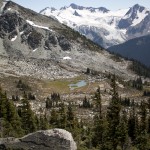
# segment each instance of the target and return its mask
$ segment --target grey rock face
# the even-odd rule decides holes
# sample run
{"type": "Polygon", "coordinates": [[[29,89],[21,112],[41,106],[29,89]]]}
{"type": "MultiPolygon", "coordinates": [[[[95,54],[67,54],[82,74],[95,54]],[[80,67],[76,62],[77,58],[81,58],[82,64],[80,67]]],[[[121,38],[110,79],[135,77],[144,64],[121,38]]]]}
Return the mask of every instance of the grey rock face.
{"type": "Polygon", "coordinates": [[[34,49],[38,48],[40,46],[42,39],[42,34],[38,33],[36,30],[32,30],[34,31],[30,34],[29,33],[28,39],[28,43],[31,48],[34,49]]]}
{"type": "Polygon", "coordinates": [[[68,132],[68,131],[61,129],[51,129],[53,130],[40,131],[27,135],[24,137],[20,139],[9,138],[5,139],[0,139],[0,148],[4,150],[7,148],[13,149],[30,150],[28,149],[37,150],[76,150],[77,148],[76,144],[73,139],[71,133],[68,132]]]}
{"type": "Polygon", "coordinates": [[[16,13],[7,13],[3,14],[0,18],[0,37],[2,38],[8,33],[10,33],[16,29],[16,27],[22,24],[22,19],[19,17],[18,17],[16,13]]]}
{"type": "Polygon", "coordinates": [[[72,15],[79,16],[80,18],[81,15],[75,10],[74,14],[72,15]]]}
{"type": "Polygon", "coordinates": [[[45,42],[45,49],[47,50],[51,50],[55,47],[57,46],[58,42],[58,40],[55,34],[50,33],[48,38],[45,42]]]}
{"type": "Polygon", "coordinates": [[[67,39],[63,36],[59,36],[58,38],[59,44],[62,49],[62,50],[67,51],[65,50],[70,50],[71,46],[71,45],[67,39]]]}

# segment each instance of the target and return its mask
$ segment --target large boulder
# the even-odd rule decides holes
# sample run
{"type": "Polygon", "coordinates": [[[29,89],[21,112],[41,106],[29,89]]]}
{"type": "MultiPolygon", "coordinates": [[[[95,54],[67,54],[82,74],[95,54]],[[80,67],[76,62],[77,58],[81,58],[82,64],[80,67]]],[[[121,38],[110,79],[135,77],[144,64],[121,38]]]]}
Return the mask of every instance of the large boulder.
{"type": "Polygon", "coordinates": [[[16,149],[27,150],[31,149],[34,150],[76,150],[77,148],[76,144],[72,137],[71,133],[68,132],[68,131],[61,129],[51,129],[53,130],[38,131],[34,133],[29,134],[25,136],[24,137],[19,139],[11,138],[0,139],[0,146],[1,150],[5,150],[9,149],[18,150],[16,149]]]}

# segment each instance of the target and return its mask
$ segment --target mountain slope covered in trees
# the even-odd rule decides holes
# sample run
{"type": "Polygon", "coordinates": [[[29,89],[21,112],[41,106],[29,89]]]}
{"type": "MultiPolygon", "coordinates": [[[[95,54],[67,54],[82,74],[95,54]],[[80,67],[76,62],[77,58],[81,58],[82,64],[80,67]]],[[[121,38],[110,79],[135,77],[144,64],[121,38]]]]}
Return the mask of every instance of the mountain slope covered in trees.
{"type": "Polygon", "coordinates": [[[121,55],[130,59],[134,59],[139,61],[149,67],[150,65],[150,48],[149,50],[150,44],[150,35],[146,35],[148,36],[139,37],[139,38],[132,39],[122,44],[111,47],[108,49],[109,51],[120,54],[121,55]]]}

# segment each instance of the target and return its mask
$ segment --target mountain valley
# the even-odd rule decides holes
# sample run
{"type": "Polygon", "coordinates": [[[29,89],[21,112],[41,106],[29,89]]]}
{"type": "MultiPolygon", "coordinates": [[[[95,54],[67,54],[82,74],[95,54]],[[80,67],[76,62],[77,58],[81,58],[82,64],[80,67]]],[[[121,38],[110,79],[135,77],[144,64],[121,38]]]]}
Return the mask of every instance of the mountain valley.
{"type": "MultiPolygon", "coordinates": [[[[81,35],[77,32],[60,23],[56,20],[39,14],[28,9],[22,7],[10,1],[1,3],[2,13],[0,17],[0,29],[1,27],[0,36],[1,47],[0,56],[1,57],[0,64],[1,64],[0,71],[1,77],[12,78],[13,82],[15,82],[14,78],[23,78],[36,83],[38,83],[34,85],[36,88],[39,82],[43,83],[58,80],[58,86],[61,85],[64,81],[66,82],[62,88],[66,89],[65,92],[69,92],[68,85],[77,81],[76,78],[88,81],[88,85],[91,81],[96,82],[97,74],[100,81],[106,78],[106,81],[109,74],[116,74],[120,78],[127,81],[136,79],[138,76],[134,71],[130,69],[133,64],[132,61],[128,61],[124,59],[111,54],[101,47],[95,44],[81,35]],[[96,75],[91,80],[87,79],[89,75],[86,74],[88,68],[90,71],[90,76],[96,75]],[[64,80],[60,84],[59,80],[64,80]],[[72,82],[69,81],[71,78],[72,82]]],[[[60,87],[56,86],[55,91],[62,93],[60,87]]],[[[54,91],[50,90],[49,93],[42,95],[46,97],[54,91]]],[[[104,9],[106,13],[108,11],[104,9]]],[[[11,83],[11,79],[10,81],[7,83],[11,83]]],[[[9,92],[11,90],[5,90],[9,92]]]]}
{"type": "MultiPolygon", "coordinates": [[[[128,40],[142,35],[146,35],[149,29],[148,23],[145,27],[143,21],[146,21],[150,14],[149,10],[138,5],[136,5],[129,9],[115,11],[111,11],[103,7],[95,8],[89,7],[87,8],[73,4],[68,7],[64,7],[59,10],[52,8],[47,8],[38,13],[17,4],[11,1],[6,1],[0,0],[0,95],[0,129],[0,147],[4,146],[1,138],[5,138],[13,136],[20,137],[35,131],[56,128],[62,128],[71,132],[79,150],[84,150],[91,149],[96,150],[100,148],[98,144],[94,140],[97,133],[95,130],[95,120],[104,119],[104,124],[107,128],[107,123],[106,115],[111,108],[113,99],[117,99],[117,103],[114,107],[114,111],[119,106],[119,114],[116,118],[120,115],[121,121],[124,111],[128,116],[133,113],[134,107],[139,117],[141,117],[139,110],[144,101],[149,107],[150,79],[150,69],[134,61],[126,59],[122,57],[109,52],[104,48],[122,43],[128,40]],[[140,31],[134,31],[138,26],[142,27],[140,31]],[[136,15],[134,17],[135,12],[140,16],[144,17],[138,19],[136,15]],[[88,19],[93,19],[88,26],[88,19]],[[93,16],[88,16],[90,12],[93,16]],[[17,114],[18,120],[14,114],[17,114]],[[143,16],[138,13],[142,12],[143,16]],[[85,15],[86,19],[82,19],[85,15]],[[22,126],[17,122],[21,122],[22,126]],[[127,17],[132,17],[132,20],[127,17]],[[104,116],[101,119],[100,115],[104,116]],[[12,107],[14,109],[11,113],[12,107]]],[[[131,147],[136,147],[130,142],[126,144],[131,147]]],[[[16,139],[18,144],[22,143],[21,139],[16,139]]],[[[34,145],[39,146],[36,142],[30,142],[34,145]]],[[[40,147],[46,147],[42,142],[40,147]]],[[[121,145],[119,142],[118,146],[121,150],[121,145]]],[[[14,146],[10,141],[10,146],[14,146]]],[[[64,149],[65,150],[73,150],[71,149],[64,149]]],[[[107,132],[111,129],[110,127],[107,132]]]]}

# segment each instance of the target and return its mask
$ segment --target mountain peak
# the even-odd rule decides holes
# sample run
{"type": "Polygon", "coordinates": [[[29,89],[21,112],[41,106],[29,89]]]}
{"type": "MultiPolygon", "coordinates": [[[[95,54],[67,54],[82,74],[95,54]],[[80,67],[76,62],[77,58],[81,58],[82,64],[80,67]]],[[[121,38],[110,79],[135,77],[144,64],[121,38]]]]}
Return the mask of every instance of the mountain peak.
{"type": "Polygon", "coordinates": [[[111,11],[104,7],[99,7],[98,10],[103,12],[104,13],[108,13],[106,12],[111,11]]]}
{"type": "Polygon", "coordinates": [[[135,8],[137,8],[144,7],[138,4],[136,4],[132,7],[135,8]]]}
{"type": "Polygon", "coordinates": [[[132,7],[140,7],[140,5],[138,4],[136,4],[132,7]]]}
{"type": "Polygon", "coordinates": [[[146,9],[145,7],[138,4],[134,4],[136,5],[132,6],[126,14],[127,15],[133,13],[137,13],[137,11],[141,12],[146,9]]]}
{"type": "Polygon", "coordinates": [[[120,27],[118,28],[127,28],[131,26],[134,26],[138,24],[150,13],[148,9],[145,7],[138,4],[135,4],[135,5],[131,7],[125,15],[120,21],[118,26],[120,27]]]}
{"type": "Polygon", "coordinates": [[[138,4],[136,4],[130,9],[133,9],[135,11],[139,10],[141,12],[146,8],[138,4]]]}
{"type": "Polygon", "coordinates": [[[111,11],[104,7],[99,7],[87,6],[89,7],[84,6],[80,6],[74,3],[71,4],[67,6],[66,6],[60,10],[58,10],[52,13],[47,14],[51,17],[53,16],[62,23],[65,24],[70,27],[84,35],[88,38],[101,45],[106,48],[113,45],[122,43],[123,42],[131,38],[136,37],[141,34],[144,35],[148,32],[149,32],[148,16],[150,16],[150,12],[149,9],[139,5],[139,4],[132,5],[130,8],[124,9],[120,9],[115,11],[111,11]],[[140,24],[144,24],[143,27],[140,27],[140,24]],[[145,25],[146,26],[146,30],[144,30],[145,25]]]}
{"type": "Polygon", "coordinates": [[[70,6],[71,8],[76,9],[83,10],[85,8],[82,6],[80,6],[73,3],[71,3],[70,6]]]}
{"type": "Polygon", "coordinates": [[[70,6],[71,7],[73,8],[79,6],[73,3],[71,3],[70,6]]]}
{"type": "Polygon", "coordinates": [[[134,6],[130,8],[128,12],[127,11],[126,16],[130,16],[132,19],[133,21],[137,16],[138,10],[141,14],[145,9],[146,11],[146,8],[142,6],[138,5],[140,4],[135,4],[134,6]]]}
{"type": "Polygon", "coordinates": [[[51,13],[56,10],[58,10],[56,8],[52,7],[47,7],[45,8],[38,13],[47,12],[51,12],[51,13]]]}
{"type": "Polygon", "coordinates": [[[85,7],[77,5],[73,3],[72,4],[71,3],[69,7],[71,7],[73,9],[83,10],[84,9],[88,10],[92,12],[95,12],[97,10],[102,12],[105,13],[109,11],[107,8],[103,7],[93,8],[95,7],[85,7]]]}

